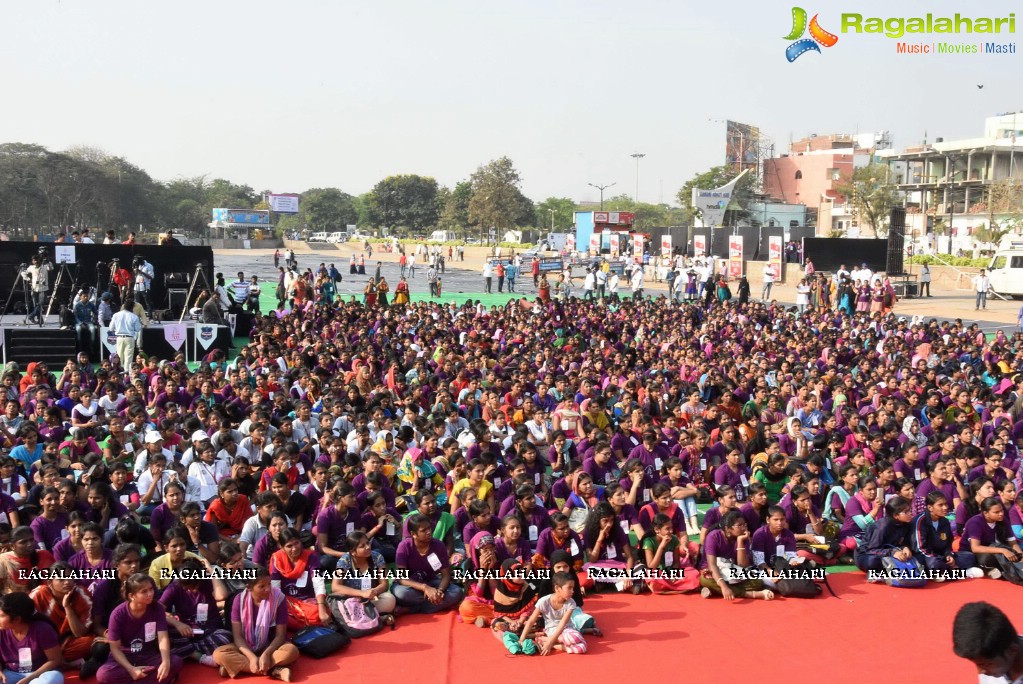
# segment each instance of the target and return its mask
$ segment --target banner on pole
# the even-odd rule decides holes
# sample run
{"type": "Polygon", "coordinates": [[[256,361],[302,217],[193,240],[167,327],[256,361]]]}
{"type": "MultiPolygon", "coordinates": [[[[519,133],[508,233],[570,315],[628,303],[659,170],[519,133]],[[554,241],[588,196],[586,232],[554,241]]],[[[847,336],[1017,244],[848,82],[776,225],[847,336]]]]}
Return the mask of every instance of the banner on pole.
{"type": "Polygon", "coordinates": [[[227,315],[227,319],[231,332],[233,338],[236,330],[237,320],[237,314],[230,313],[227,315]]]}
{"type": "MultiPolygon", "coordinates": [[[[101,327],[100,332],[100,339],[103,345],[110,354],[116,353],[116,336],[109,327],[101,327]]],[[[130,367],[131,360],[122,360],[122,366],[130,367]]]]}
{"type": "Polygon", "coordinates": [[[620,236],[616,233],[611,233],[609,237],[609,246],[610,250],[613,255],[619,253],[620,241],[620,236]]]}
{"type": "Polygon", "coordinates": [[[672,251],[672,237],[669,233],[661,236],[661,252],[662,256],[670,256],[672,251]]]}
{"type": "Polygon", "coordinates": [[[182,323],[170,323],[164,325],[163,331],[166,341],[178,352],[186,340],[186,325],[182,323]]]}
{"type": "Polygon", "coordinates": [[[214,324],[195,323],[195,336],[197,343],[202,345],[205,350],[208,350],[216,339],[218,326],[214,324]]]}
{"type": "Polygon", "coordinates": [[[643,263],[644,241],[644,237],[640,234],[633,234],[633,253],[636,263],[643,263]]]}
{"type": "Polygon", "coordinates": [[[782,267],[783,241],[782,236],[769,236],[769,264],[771,265],[773,274],[776,280],[780,280],[783,272],[782,267]]]}
{"type": "Polygon", "coordinates": [[[593,253],[599,254],[600,248],[600,234],[594,233],[590,235],[588,250],[593,253]]]}
{"type": "Polygon", "coordinates": [[[729,239],[729,277],[738,278],[742,276],[743,272],[743,240],[741,236],[731,236],[729,239]]]}
{"type": "Polygon", "coordinates": [[[706,243],[706,236],[702,235],[693,235],[694,251],[694,257],[705,257],[707,248],[706,243]]]}
{"type": "Polygon", "coordinates": [[[576,247],[576,240],[574,235],[567,235],[565,242],[565,249],[567,252],[571,252],[575,251],[576,247]]]}

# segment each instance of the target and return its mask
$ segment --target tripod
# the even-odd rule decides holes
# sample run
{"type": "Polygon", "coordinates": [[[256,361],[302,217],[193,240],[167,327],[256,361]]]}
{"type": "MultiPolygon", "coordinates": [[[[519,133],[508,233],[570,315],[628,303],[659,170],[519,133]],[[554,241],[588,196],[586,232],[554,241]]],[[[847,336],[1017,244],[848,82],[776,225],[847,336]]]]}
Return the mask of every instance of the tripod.
{"type": "Polygon", "coordinates": [[[27,269],[27,264],[21,264],[18,268],[17,275],[3,309],[2,313],[7,314],[10,308],[11,302],[20,283],[21,284],[24,301],[26,318],[31,309],[32,304],[31,301],[31,284],[29,279],[26,279],[25,272],[27,269]]]}
{"type": "Polygon", "coordinates": [[[195,269],[179,320],[180,324],[188,313],[190,304],[197,284],[201,281],[205,287],[206,291],[211,294],[215,291],[210,285],[208,280],[202,263],[196,263],[195,269]]]}
{"type": "Polygon", "coordinates": [[[57,276],[55,280],[53,289],[45,314],[47,316],[51,314],[53,305],[57,297],[60,286],[65,276],[70,279],[70,288],[71,296],[68,300],[73,300],[77,279],[77,265],[76,268],[76,274],[72,276],[67,262],[60,262],[57,276]]]}

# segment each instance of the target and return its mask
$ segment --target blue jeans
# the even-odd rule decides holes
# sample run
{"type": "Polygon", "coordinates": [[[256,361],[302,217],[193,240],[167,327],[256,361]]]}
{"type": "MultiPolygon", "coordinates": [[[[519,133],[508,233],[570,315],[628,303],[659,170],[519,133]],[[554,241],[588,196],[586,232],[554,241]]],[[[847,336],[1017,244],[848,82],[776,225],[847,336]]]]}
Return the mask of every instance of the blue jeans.
{"type": "MultiPolygon", "coordinates": [[[[63,674],[58,670],[52,670],[41,674],[35,680],[41,684],[63,684],[64,678],[63,674]]],[[[29,673],[19,673],[4,669],[4,674],[7,684],[16,684],[29,673]]]]}
{"type": "Polygon", "coordinates": [[[982,308],[986,309],[987,297],[987,291],[983,292],[977,292],[975,308],[977,309],[982,308]]]}
{"type": "MultiPolygon", "coordinates": [[[[426,614],[440,612],[452,608],[461,602],[464,595],[463,590],[453,583],[448,586],[440,603],[434,604],[427,600],[424,593],[416,589],[395,582],[391,588],[391,593],[395,596],[397,604],[406,608],[413,612],[426,614]]],[[[438,577],[426,584],[434,588],[439,588],[440,578],[438,577]]]]}
{"type": "Polygon", "coordinates": [[[698,511],[696,497],[687,497],[683,499],[673,501],[680,507],[681,507],[687,520],[692,517],[697,516],[698,511]]]}

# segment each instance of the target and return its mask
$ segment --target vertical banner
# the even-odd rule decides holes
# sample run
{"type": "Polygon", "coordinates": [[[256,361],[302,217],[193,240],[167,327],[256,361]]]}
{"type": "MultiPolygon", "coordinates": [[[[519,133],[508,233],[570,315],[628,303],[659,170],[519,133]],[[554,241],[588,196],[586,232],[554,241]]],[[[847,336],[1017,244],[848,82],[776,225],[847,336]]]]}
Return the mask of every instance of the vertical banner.
{"type": "Polygon", "coordinates": [[[636,263],[643,263],[644,239],[642,234],[633,234],[633,253],[636,263]]]}
{"type": "Polygon", "coordinates": [[[565,242],[565,250],[568,252],[574,252],[576,248],[576,239],[574,235],[567,235],[565,242]]]}
{"type": "MultiPolygon", "coordinates": [[[[218,326],[214,324],[195,323],[195,335],[197,343],[202,345],[203,349],[208,350],[216,339],[218,326]]],[[[197,351],[196,357],[199,356],[197,351]]]]}
{"type": "Polygon", "coordinates": [[[738,278],[742,276],[743,272],[743,240],[741,236],[730,236],[729,241],[729,277],[734,278],[738,278]]]}
{"type": "Polygon", "coordinates": [[[783,271],[782,267],[783,249],[783,236],[769,236],[769,264],[772,268],[775,279],[780,282],[783,271]]]}
{"type": "Polygon", "coordinates": [[[666,234],[661,236],[661,254],[666,257],[671,255],[672,249],[672,238],[670,234],[666,234]]]}
{"type": "Polygon", "coordinates": [[[599,254],[600,250],[600,235],[597,233],[593,233],[590,237],[588,249],[591,252],[595,254],[599,254]]]}
{"type": "Polygon", "coordinates": [[[169,345],[173,347],[177,353],[186,341],[186,325],[182,323],[170,323],[164,325],[163,330],[165,338],[169,345]]]}
{"type": "Polygon", "coordinates": [[[694,257],[705,257],[707,248],[706,243],[706,236],[697,234],[693,236],[694,252],[694,257]]]}
{"type": "MultiPolygon", "coordinates": [[[[116,353],[116,336],[114,335],[109,327],[100,327],[100,339],[102,344],[110,355],[116,353]]],[[[127,361],[122,359],[122,367],[130,367],[130,360],[127,361]]],[[[100,351],[102,355],[102,349],[100,351]]]]}
{"type": "Polygon", "coordinates": [[[619,251],[620,247],[620,236],[616,233],[612,233],[609,237],[609,245],[610,251],[612,255],[617,255],[619,251]]]}
{"type": "Polygon", "coordinates": [[[229,313],[227,315],[227,319],[231,332],[233,338],[236,330],[237,320],[237,314],[229,313]]]}

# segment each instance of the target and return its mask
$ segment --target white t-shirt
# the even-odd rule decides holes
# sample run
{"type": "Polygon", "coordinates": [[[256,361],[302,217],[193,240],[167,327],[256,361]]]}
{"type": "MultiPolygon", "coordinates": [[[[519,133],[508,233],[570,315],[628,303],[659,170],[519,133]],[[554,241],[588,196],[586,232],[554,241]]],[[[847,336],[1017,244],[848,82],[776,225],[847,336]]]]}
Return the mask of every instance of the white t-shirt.
{"type": "Polygon", "coordinates": [[[574,600],[569,598],[559,610],[555,609],[552,603],[553,594],[543,597],[537,601],[536,606],[545,622],[545,629],[554,629],[560,622],[566,614],[571,614],[576,607],[574,600]]]}

